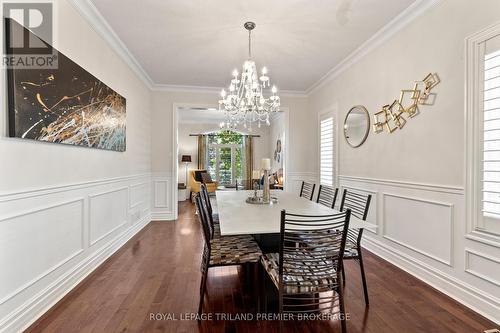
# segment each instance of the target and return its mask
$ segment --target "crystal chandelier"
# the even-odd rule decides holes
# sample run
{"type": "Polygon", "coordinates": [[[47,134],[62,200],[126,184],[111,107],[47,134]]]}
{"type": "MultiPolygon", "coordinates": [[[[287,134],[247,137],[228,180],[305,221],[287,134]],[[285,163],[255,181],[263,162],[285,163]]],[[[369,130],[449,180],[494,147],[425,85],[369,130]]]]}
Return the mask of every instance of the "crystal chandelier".
{"type": "Polygon", "coordinates": [[[260,78],[257,71],[257,67],[251,56],[251,32],[256,26],[254,22],[247,22],[243,25],[248,31],[248,60],[244,62],[241,76],[236,69],[232,72],[233,78],[229,86],[229,91],[222,89],[219,102],[219,110],[226,112],[226,121],[220,124],[220,128],[233,129],[240,125],[251,130],[252,123],[257,122],[259,129],[262,122],[269,126],[270,124],[270,112],[279,112],[280,103],[280,99],[277,93],[277,88],[273,85],[270,90],[270,80],[266,66],[262,68],[260,78]],[[266,99],[264,92],[266,88],[270,91],[266,99]]]}

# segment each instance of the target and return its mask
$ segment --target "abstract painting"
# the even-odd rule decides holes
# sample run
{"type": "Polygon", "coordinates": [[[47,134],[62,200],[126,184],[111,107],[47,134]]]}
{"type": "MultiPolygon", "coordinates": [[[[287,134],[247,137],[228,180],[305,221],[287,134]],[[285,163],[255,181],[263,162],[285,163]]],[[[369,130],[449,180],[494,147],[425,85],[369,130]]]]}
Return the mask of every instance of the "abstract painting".
{"type": "MultiPolygon", "coordinates": [[[[125,152],[126,146],[126,99],[81,67],[58,51],[57,56],[58,67],[54,69],[44,68],[8,68],[9,136],[19,138],[74,145],[125,152]]],[[[7,45],[14,43],[8,29],[26,29],[13,20],[9,20],[11,25],[6,31],[7,45]]],[[[29,32],[31,38],[37,38],[33,33],[29,32]]]]}

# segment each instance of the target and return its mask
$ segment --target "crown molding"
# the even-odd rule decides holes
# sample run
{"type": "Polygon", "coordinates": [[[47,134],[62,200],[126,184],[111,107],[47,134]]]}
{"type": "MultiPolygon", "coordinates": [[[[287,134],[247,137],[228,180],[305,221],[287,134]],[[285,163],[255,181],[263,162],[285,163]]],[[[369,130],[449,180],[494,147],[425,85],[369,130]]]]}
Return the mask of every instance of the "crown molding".
{"type": "MultiPolygon", "coordinates": [[[[151,89],[154,91],[173,92],[196,93],[219,94],[223,87],[203,86],[180,85],[162,84],[153,84],[151,89]]],[[[307,97],[306,91],[284,90],[279,90],[278,93],[280,96],[289,97],[307,97]]]]}
{"type": "Polygon", "coordinates": [[[372,51],[381,45],[390,38],[424,13],[442,1],[443,0],[417,0],[379,30],[371,37],[357,48],[339,63],[330,70],[322,77],[307,89],[305,93],[309,96],[316,91],[337,77],[372,51]]]}
{"type": "Polygon", "coordinates": [[[154,84],[151,78],[121,40],[98,10],[90,0],[68,0],[77,11],[90,25],[108,44],[122,59],[130,68],[144,83],[151,90],[154,84]]]}
{"type": "Polygon", "coordinates": [[[173,92],[196,93],[205,93],[216,94],[220,93],[222,87],[202,86],[181,85],[165,84],[153,84],[152,89],[154,91],[173,92]]]}

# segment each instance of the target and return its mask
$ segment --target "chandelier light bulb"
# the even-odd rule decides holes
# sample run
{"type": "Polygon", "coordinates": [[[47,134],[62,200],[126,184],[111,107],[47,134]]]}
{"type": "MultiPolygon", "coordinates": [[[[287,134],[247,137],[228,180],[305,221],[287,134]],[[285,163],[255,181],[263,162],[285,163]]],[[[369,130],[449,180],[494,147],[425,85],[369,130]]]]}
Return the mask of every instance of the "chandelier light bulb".
{"type": "Polygon", "coordinates": [[[222,98],[225,98],[226,94],[226,92],[223,88],[220,94],[222,98]]]}
{"type": "Polygon", "coordinates": [[[273,84],[272,90],[271,90],[273,94],[276,94],[277,92],[277,87],[274,85],[273,84]]]}
{"type": "Polygon", "coordinates": [[[261,71],[262,75],[266,75],[268,72],[267,67],[264,66],[261,71]]]}
{"type": "Polygon", "coordinates": [[[239,73],[238,73],[237,69],[234,69],[232,73],[232,75],[236,78],[237,77],[239,73]]]}

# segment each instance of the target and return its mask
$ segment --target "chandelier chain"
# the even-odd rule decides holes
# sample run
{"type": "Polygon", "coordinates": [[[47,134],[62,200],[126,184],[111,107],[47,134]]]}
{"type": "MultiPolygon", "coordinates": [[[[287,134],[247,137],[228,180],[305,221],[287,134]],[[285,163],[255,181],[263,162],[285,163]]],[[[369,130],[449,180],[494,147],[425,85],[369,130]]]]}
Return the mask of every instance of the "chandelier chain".
{"type": "Polygon", "coordinates": [[[251,30],[248,30],[248,53],[250,60],[252,56],[251,53],[251,30]]]}

